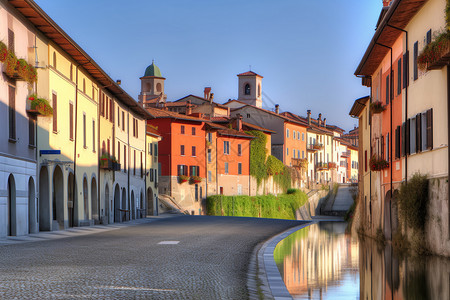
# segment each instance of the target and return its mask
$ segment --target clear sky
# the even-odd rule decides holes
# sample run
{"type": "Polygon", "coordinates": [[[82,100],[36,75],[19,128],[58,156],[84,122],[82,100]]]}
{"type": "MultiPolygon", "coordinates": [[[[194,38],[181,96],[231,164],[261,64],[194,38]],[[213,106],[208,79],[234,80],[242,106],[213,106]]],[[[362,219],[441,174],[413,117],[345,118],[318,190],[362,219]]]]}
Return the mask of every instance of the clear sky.
{"type": "Polygon", "coordinates": [[[263,108],[274,109],[275,104],[280,104],[280,111],[289,111],[305,116],[308,108],[316,119],[319,112],[327,119],[327,124],[335,124],[348,131],[358,122],[347,115],[354,100],[369,93],[369,89],[361,85],[361,80],[353,75],[372,37],[382,5],[382,0],[244,0],[168,0],[158,1],[136,0],[34,0],[67,33],[114,79],[121,79],[123,89],[136,99],[140,91],[140,78],[153,58],[165,79],[165,92],[170,102],[189,94],[203,96],[204,87],[211,86],[215,101],[221,103],[237,98],[237,74],[251,70],[263,76],[263,108]]]}

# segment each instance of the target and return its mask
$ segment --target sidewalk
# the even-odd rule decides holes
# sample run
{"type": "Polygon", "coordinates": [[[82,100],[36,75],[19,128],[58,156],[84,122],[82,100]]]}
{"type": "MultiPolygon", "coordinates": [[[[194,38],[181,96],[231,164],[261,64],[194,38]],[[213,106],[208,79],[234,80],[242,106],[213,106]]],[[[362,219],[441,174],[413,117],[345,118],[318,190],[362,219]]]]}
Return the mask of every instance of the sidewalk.
{"type": "Polygon", "coordinates": [[[182,214],[162,214],[158,216],[145,217],[147,218],[133,220],[121,223],[116,223],[105,225],[99,225],[80,227],[73,227],[66,230],[50,231],[43,231],[38,233],[21,236],[9,236],[5,238],[0,238],[0,247],[2,246],[23,243],[34,242],[59,239],[77,236],[81,236],[114,230],[132,226],[154,222],[163,219],[175,217],[182,214]]]}

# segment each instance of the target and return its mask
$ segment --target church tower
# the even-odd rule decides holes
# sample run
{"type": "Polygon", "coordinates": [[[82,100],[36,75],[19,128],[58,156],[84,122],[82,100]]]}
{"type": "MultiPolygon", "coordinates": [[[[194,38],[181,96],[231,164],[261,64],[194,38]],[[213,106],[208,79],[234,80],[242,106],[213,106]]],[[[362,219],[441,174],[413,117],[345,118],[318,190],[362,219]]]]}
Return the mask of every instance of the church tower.
{"type": "Polygon", "coordinates": [[[250,71],[243,73],[237,75],[239,79],[239,83],[238,85],[239,89],[238,94],[238,100],[242,102],[262,108],[262,80],[263,76],[257,74],[257,73],[250,71]]]}
{"type": "Polygon", "coordinates": [[[153,61],[151,65],[146,68],[144,76],[140,78],[141,82],[141,92],[138,98],[140,104],[143,104],[143,107],[161,107],[168,97],[164,93],[164,84],[165,78],[161,74],[160,70],[153,61]]]}

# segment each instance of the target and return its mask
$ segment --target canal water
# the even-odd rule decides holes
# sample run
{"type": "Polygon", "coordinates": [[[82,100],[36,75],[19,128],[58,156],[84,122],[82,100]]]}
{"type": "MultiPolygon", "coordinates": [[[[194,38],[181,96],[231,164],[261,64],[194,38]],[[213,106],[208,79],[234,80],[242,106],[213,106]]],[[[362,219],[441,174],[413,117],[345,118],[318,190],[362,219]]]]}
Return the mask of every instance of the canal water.
{"type": "Polygon", "coordinates": [[[396,256],[389,243],[382,249],[371,239],[362,240],[344,233],[347,225],[343,222],[320,222],[299,230],[289,236],[278,244],[274,252],[274,257],[281,275],[289,292],[294,299],[389,299],[393,300],[414,299],[450,299],[450,259],[431,256],[417,258],[396,256]]]}

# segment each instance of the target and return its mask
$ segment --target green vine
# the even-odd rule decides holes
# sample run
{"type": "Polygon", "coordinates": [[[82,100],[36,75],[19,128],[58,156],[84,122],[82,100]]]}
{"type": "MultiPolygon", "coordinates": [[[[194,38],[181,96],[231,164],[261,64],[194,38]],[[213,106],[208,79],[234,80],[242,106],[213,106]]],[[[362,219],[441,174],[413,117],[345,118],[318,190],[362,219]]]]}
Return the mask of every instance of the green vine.
{"type": "Polygon", "coordinates": [[[450,31],[450,0],[447,0],[445,12],[446,16],[446,29],[449,33],[450,31]]]}
{"type": "Polygon", "coordinates": [[[267,148],[266,150],[267,137],[263,132],[254,130],[252,131],[247,131],[246,133],[255,137],[251,142],[250,153],[250,174],[257,179],[257,186],[259,187],[263,179],[267,178],[268,176],[266,168],[266,156],[267,148]]]}

